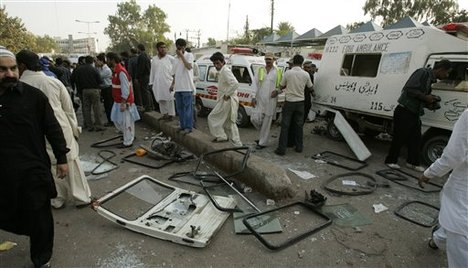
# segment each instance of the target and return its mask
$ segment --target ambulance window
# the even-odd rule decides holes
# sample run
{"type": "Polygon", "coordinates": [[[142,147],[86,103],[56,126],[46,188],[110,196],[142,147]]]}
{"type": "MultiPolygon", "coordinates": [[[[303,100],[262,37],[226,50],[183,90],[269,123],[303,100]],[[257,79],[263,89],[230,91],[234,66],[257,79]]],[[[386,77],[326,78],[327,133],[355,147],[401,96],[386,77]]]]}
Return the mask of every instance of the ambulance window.
{"type": "Polygon", "coordinates": [[[382,63],[380,67],[380,73],[383,74],[406,74],[408,71],[411,60],[411,52],[400,52],[396,53],[391,53],[385,54],[382,58],[382,63]]]}
{"type": "MultiPolygon", "coordinates": [[[[468,91],[468,62],[463,62],[451,61],[452,65],[452,70],[449,74],[449,78],[439,81],[431,86],[433,89],[444,90],[467,91],[468,91]]],[[[434,62],[434,64],[436,63],[438,62],[434,62]]]]}
{"type": "Polygon", "coordinates": [[[199,81],[205,81],[206,74],[207,68],[207,66],[205,65],[200,65],[198,66],[199,70],[199,81]]]}
{"type": "Polygon", "coordinates": [[[252,80],[249,73],[247,68],[242,66],[232,66],[232,72],[236,78],[239,83],[243,83],[250,84],[252,83],[252,80]]]}
{"type": "Polygon", "coordinates": [[[376,76],[381,57],[381,54],[349,54],[345,55],[340,73],[340,75],[345,76],[355,76],[372,77],[376,76]]]}
{"type": "Polygon", "coordinates": [[[207,81],[212,82],[217,82],[218,80],[218,72],[214,66],[210,66],[208,70],[208,76],[207,81]]]}

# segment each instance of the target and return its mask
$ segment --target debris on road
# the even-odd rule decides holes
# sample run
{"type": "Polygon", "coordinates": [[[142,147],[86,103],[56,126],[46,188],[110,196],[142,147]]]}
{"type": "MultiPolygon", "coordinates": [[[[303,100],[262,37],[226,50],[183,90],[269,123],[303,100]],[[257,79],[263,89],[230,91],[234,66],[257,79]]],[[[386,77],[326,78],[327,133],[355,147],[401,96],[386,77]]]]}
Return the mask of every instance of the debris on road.
{"type": "Polygon", "coordinates": [[[380,203],[378,204],[373,204],[374,212],[376,213],[380,213],[389,209],[384,205],[380,203]]]}

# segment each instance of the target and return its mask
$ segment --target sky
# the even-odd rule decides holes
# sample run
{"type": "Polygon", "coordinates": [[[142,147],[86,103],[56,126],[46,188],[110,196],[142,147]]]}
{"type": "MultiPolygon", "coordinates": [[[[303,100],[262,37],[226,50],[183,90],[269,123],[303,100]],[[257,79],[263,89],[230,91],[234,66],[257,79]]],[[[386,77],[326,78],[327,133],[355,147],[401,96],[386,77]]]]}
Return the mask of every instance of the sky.
{"type": "MultiPolygon", "coordinates": [[[[219,40],[230,39],[242,34],[246,19],[248,15],[250,30],[270,26],[271,0],[137,0],[143,11],[150,5],[155,5],[164,11],[167,16],[166,21],[172,31],[165,36],[173,40],[175,32],[178,37],[186,38],[187,29],[190,41],[195,42],[196,32],[200,31],[202,44],[206,42],[209,37],[219,40]],[[228,17],[229,19],[229,33],[228,30],[228,17]]],[[[96,1],[84,0],[51,0],[47,1],[29,0],[0,0],[0,6],[5,7],[9,16],[19,17],[29,31],[37,35],[46,35],[67,38],[70,33],[75,38],[85,38],[89,33],[98,40],[98,49],[102,51],[109,45],[109,38],[104,34],[104,30],[108,25],[108,16],[116,14],[117,4],[124,1],[110,0],[100,0],[96,1]],[[87,21],[99,21],[99,23],[89,23],[89,29],[87,23],[76,22],[76,20],[87,21]]],[[[369,16],[364,16],[363,7],[366,0],[275,0],[274,27],[280,22],[289,22],[295,29],[298,34],[302,34],[315,27],[324,33],[338,25],[345,26],[354,22],[371,20],[369,16]]],[[[468,9],[468,0],[458,0],[459,6],[468,9]]]]}

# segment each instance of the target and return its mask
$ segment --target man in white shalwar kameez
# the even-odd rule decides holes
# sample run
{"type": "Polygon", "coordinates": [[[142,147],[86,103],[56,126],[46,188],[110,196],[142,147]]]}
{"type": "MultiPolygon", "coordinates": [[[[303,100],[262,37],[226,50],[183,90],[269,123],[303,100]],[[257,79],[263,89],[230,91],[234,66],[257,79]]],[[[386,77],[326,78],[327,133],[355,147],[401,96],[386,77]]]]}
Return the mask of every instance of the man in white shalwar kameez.
{"type": "MultiPolygon", "coordinates": [[[[69,172],[65,179],[59,179],[56,175],[56,165],[52,164],[52,172],[58,193],[57,197],[51,200],[52,206],[56,208],[62,208],[68,199],[73,199],[76,205],[82,205],[90,203],[91,192],[79,159],[79,146],[76,139],[80,136],[81,129],[78,124],[69,93],[63,84],[57,79],[45,75],[40,68],[38,55],[30,51],[24,50],[17,54],[17,60],[20,72],[20,81],[30,85],[39,89],[46,95],[57,119],[62,129],[67,145],[70,150],[67,154],[67,159],[69,168],[69,172]]],[[[47,151],[52,163],[56,162],[51,146],[47,142],[47,151]]]]}
{"type": "Polygon", "coordinates": [[[279,83],[281,80],[281,72],[277,67],[273,65],[274,57],[272,53],[267,53],[265,56],[265,60],[266,66],[259,68],[255,76],[256,90],[253,96],[253,100],[252,101],[255,108],[253,113],[251,116],[251,121],[255,128],[260,129],[259,137],[256,148],[261,150],[267,146],[272,120],[276,111],[277,97],[272,97],[272,93],[279,88],[279,83]]]}
{"type": "Polygon", "coordinates": [[[231,140],[234,146],[239,147],[243,145],[240,139],[238,129],[236,124],[238,105],[239,107],[239,101],[237,95],[237,89],[239,84],[232,72],[225,64],[225,60],[223,54],[219,52],[215,52],[210,58],[219,73],[218,78],[218,82],[217,103],[213,110],[210,113],[208,117],[208,123],[210,132],[215,138],[212,142],[223,142],[231,140]]]}
{"type": "Polygon", "coordinates": [[[440,194],[441,202],[441,206],[439,216],[439,221],[440,227],[433,233],[433,237],[429,242],[429,247],[436,248],[442,246],[446,247],[448,263],[448,267],[452,268],[457,268],[468,267],[468,110],[465,110],[456,123],[448,143],[443,152],[442,156],[433,163],[423,174],[420,179],[420,185],[421,187],[432,178],[437,177],[441,177],[451,171],[452,171],[440,194]]]}
{"type": "Polygon", "coordinates": [[[168,120],[172,120],[175,115],[174,98],[172,85],[173,79],[172,73],[174,60],[176,60],[172,56],[167,54],[166,44],[163,42],[157,42],[156,47],[158,54],[154,56],[151,63],[151,67],[149,83],[151,85],[154,96],[159,105],[161,114],[163,114],[162,119],[168,120]]]}

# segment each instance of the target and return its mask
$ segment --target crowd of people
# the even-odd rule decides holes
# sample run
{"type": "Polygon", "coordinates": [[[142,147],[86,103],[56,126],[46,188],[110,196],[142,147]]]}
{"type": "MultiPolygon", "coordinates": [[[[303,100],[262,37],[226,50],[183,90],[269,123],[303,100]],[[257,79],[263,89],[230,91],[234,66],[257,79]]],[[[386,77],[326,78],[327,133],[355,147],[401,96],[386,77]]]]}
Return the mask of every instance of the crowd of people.
{"type": "MultiPolygon", "coordinates": [[[[0,229],[30,236],[31,259],[36,267],[49,267],[52,254],[54,227],[51,208],[62,209],[70,199],[79,207],[91,203],[91,192],[79,159],[78,138],[82,130],[78,123],[76,112],[81,103],[84,130],[91,132],[103,131],[107,127],[114,126],[123,136],[121,148],[131,148],[135,139],[135,123],[143,112],[153,111],[158,107],[162,116],[159,120],[172,121],[178,115],[180,134],[189,135],[195,127],[194,107],[196,90],[195,82],[198,77],[196,61],[183,38],[175,41],[176,51],[175,56],[169,56],[165,42],[155,43],[156,55],[151,59],[142,43],[128,53],[109,52],[80,58],[76,67],[59,57],[53,61],[28,50],[23,50],[16,54],[0,46],[0,160],[0,167],[3,173],[0,188],[0,229]],[[101,118],[102,109],[105,113],[106,123],[101,118]],[[75,96],[79,97],[80,103],[75,101],[75,96]]],[[[276,111],[278,94],[284,93],[285,97],[282,113],[280,134],[275,154],[284,156],[289,146],[299,153],[303,151],[303,129],[314,94],[313,85],[316,66],[297,54],[289,60],[290,68],[284,72],[274,64],[275,56],[268,52],[264,56],[265,66],[257,70],[254,77],[255,92],[253,92],[251,122],[259,131],[256,149],[260,150],[268,146],[272,121],[276,111]]],[[[420,180],[421,187],[431,178],[443,175],[452,169],[454,170],[442,193],[441,227],[435,231],[429,246],[435,248],[446,240],[449,262],[455,266],[468,263],[468,228],[466,218],[468,204],[467,163],[467,111],[454,128],[454,133],[441,158],[425,171],[420,180]],[[466,188],[461,192],[460,185],[466,188]]],[[[417,155],[421,130],[420,118],[424,107],[435,101],[430,92],[430,86],[436,79],[446,77],[451,68],[450,62],[443,60],[432,69],[428,68],[417,70],[406,83],[395,112],[395,135],[385,163],[392,168],[399,168],[397,161],[401,147],[406,144],[408,148],[407,167],[422,172],[417,155]]],[[[218,72],[217,103],[208,116],[208,126],[214,143],[229,142],[236,147],[243,146],[236,123],[239,102],[237,90],[240,85],[222,53],[216,52],[209,58],[218,72]]]]}

